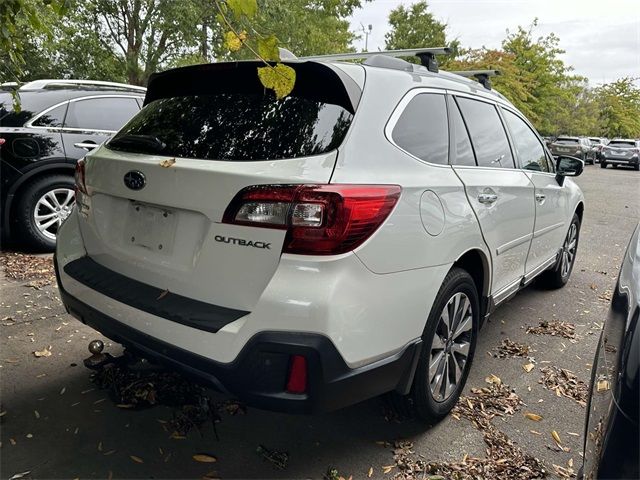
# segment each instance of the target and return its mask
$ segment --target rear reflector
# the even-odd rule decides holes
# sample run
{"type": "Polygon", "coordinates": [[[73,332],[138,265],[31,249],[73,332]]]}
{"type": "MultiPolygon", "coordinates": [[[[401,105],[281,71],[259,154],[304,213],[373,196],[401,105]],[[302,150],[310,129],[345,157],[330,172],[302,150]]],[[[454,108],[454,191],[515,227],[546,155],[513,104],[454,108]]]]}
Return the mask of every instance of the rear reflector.
{"type": "Polygon", "coordinates": [[[392,211],[400,196],[401,188],[396,185],[355,185],[334,184],[330,185],[265,185],[248,187],[239,192],[229,205],[223,217],[223,222],[257,227],[286,229],[287,233],[283,247],[283,253],[318,255],[331,255],[343,253],[355,249],[374,233],[392,211]]]}
{"type": "Polygon", "coordinates": [[[307,374],[307,368],[306,357],[299,355],[292,355],[291,361],[286,389],[286,391],[290,393],[301,394],[306,392],[307,374]]]}

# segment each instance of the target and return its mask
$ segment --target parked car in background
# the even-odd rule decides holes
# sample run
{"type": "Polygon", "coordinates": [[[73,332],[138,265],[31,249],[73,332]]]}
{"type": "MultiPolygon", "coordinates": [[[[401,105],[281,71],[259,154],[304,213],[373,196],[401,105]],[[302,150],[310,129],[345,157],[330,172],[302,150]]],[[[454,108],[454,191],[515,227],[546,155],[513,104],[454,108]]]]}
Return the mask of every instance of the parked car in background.
{"type": "Polygon", "coordinates": [[[589,139],[585,137],[560,136],[555,141],[550,144],[549,148],[552,154],[556,157],[562,155],[578,157],[586,163],[595,164],[595,153],[592,149],[589,139]]]}
{"type": "MultiPolygon", "coordinates": [[[[195,376],[257,407],[291,412],[331,410],[390,392],[396,403],[429,423],[443,419],[457,402],[470,368],[480,327],[486,317],[534,279],[548,288],[562,288],[569,280],[576,256],[585,197],[572,178],[584,171],[582,160],[561,155],[555,162],[532,125],[508,100],[488,86],[438,69],[423,50],[424,67],[382,54],[361,54],[365,62],[354,64],[320,58],[286,62],[297,74],[292,94],[281,100],[261,85],[255,73],[258,62],[232,62],[183,67],[151,76],[144,109],[107,142],[78,163],[77,207],[61,228],[55,259],[61,298],[72,315],[141,356],[195,376]]],[[[406,49],[392,54],[407,57],[406,49]]]]}
{"type": "Polygon", "coordinates": [[[623,260],[608,315],[604,323],[593,364],[585,430],[583,478],[587,480],[600,479],[640,479],[640,327],[639,323],[640,309],[640,225],[632,236],[623,260]]]}
{"type": "Polygon", "coordinates": [[[609,164],[614,168],[621,166],[628,166],[632,167],[636,170],[640,170],[640,140],[617,138],[610,141],[608,145],[604,146],[601,151],[601,168],[606,168],[609,164]]]}
{"type": "Polygon", "coordinates": [[[595,153],[595,157],[596,161],[599,161],[601,156],[601,152],[602,148],[606,145],[606,141],[604,138],[596,137],[590,137],[589,139],[591,146],[592,149],[595,153]]]}
{"type": "Polygon", "coordinates": [[[74,172],[76,161],[106,140],[140,110],[145,92],[145,88],[109,82],[70,80],[38,80],[20,86],[4,85],[0,88],[0,175],[1,179],[0,222],[4,239],[14,237],[26,246],[43,251],[52,251],[55,245],[57,231],[62,222],[69,214],[74,202],[74,172]]]}

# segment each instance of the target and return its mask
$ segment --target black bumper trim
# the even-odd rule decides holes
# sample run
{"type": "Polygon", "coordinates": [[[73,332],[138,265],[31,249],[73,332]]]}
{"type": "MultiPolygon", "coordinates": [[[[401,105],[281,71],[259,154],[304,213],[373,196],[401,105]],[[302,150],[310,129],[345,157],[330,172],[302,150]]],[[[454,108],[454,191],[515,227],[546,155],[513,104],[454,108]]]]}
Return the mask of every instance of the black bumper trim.
{"type": "Polygon", "coordinates": [[[65,273],[74,279],[96,291],[120,302],[153,315],[161,317],[195,328],[209,332],[215,333],[228,324],[246,315],[251,312],[223,307],[192,299],[140,282],[113,271],[99,264],[89,257],[83,257],[68,263],[64,267],[65,273]]]}
{"type": "MultiPolygon", "coordinates": [[[[65,291],[58,277],[59,291],[63,302],[69,313],[114,341],[143,356],[184,374],[206,385],[235,396],[249,405],[265,409],[293,413],[309,413],[335,410],[391,391],[408,392],[421,350],[421,340],[416,340],[394,355],[359,368],[349,368],[333,343],[325,336],[318,334],[290,332],[260,332],[250,339],[232,363],[221,363],[172,345],[126,325],[89,306],[65,291]],[[307,392],[303,394],[289,394],[285,390],[290,355],[303,355],[307,361],[307,392]]],[[[58,275],[57,262],[53,260],[58,275]]]]}

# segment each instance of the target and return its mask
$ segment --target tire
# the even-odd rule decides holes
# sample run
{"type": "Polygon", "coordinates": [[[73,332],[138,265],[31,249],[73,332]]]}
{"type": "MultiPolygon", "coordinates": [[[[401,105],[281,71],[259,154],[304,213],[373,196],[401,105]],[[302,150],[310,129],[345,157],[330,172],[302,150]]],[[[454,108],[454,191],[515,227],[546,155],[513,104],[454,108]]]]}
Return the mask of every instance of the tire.
{"type": "MultiPolygon", "coordinates": [[[[392,404],[401,415],[417,418],[429,424],[434,424],[446,416],[455,405],[464,387],[469,372],[476,346],[480,310],[478,293],[472,277],[463,269],[453,268],[446,276],[435,299],[422,336],[423,343],[411,390],[406,396],[392,392],[392,404]],[[459,334],[443,342],[442,337],[446,335],[445,321],[441,316],[445,311],[450,312],[454,309],[456,313],[462,312],[461,319],[457,321],[459,334]],[[431,375],[429,365],[435,350],[444,352],[439,356],[444,359],[439,362],[431,375]],[[456,371],[448,372],[448,367],[455,368],[454,364],[460,368],[456,381],[450,383],[445,380],[444,370],[451,374],[447,379],[454,380],[456,371]],[[460,305],[461,310],[455,310],[456,305],[460,305]],[[438,389],[438,379],[442,380],[438,389]],[[468,353],[464,359],[463,352],[468,353]]],[[[458,317],[454,313],[454,322],[458,317]]]]}
{"type": "Polygon", "coordinates": [[[573,217],[562,247],[561,255],[553,269],[546,271],[540,275],[537,283],[541,286],[548,289],[556,289],[561,288],[568,282],[574,266],[579,242],[580,226],[580,220],[577,214],[574,213],[573,217]],[[567,259],[568,265],[565,262],[567,259]]]}
{"type": "Polygon", "coordinates": [[[30,247],[38,251],[50,252],[54,250],[56,241],[55,236],[57,230],[71,210],[75,199],[73,195],[75,186],[73,177],[57,174],[37,178],[26,186],[18,200],[16,211],[16,228],[21,240],[30,247]],[[37,213],[42,217],[39,221],[35,218],[37,213]],[[51,225],[45,226],[52,221],[51,225]]]}
{"type": "Polygon", "coordinates": [[[640,171],[640,164],[636,164],[635,166],[634,164],[634,170],[639,171],[640,171]]]}
{"type": "Polygon", "coordinates": [[[600,166],[601,168],[605,169],[607,167],[607,163],[605,161],[601,161],[600,166]]]}

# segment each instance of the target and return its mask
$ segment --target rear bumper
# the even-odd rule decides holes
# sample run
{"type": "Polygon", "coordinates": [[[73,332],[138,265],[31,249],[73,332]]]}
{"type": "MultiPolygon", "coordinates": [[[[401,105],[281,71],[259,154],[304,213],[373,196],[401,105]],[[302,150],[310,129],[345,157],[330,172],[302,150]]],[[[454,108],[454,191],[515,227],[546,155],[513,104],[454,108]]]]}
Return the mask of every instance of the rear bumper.
{"type": "Polygon", "coordinates": [[[175,346],[139,331],[97,310],[69,294],[60,283],[58,264],[54,260],[61,298],[69,313],[114,341],[145,357],[157,362],[172,370],[178,371],[206,385],[235,396],[250,406],[289,413],[308,413],[333,410],[359,402],[393,390],[407,392],[410,387],[421,349],[421,340],[414,341],[393,355],[359,368],[349,368],[333,343],[325,335],[310,333],[264,331],[254,335],[246,344],[232,363],[221,363],[175,346]],[[292,394],[285,391],[291,355],[303,355],[307,361],[307,388],[305,394],[292,394]]]}
{"type": "Polygon", "coordinates": [[[607,162],[605,163],[610,164],[625,165],[634,166],[639,164],[639,160],[636,156],[636,158],[612,158],[603,156],[601,159],[602,162],[607,162]]]}

